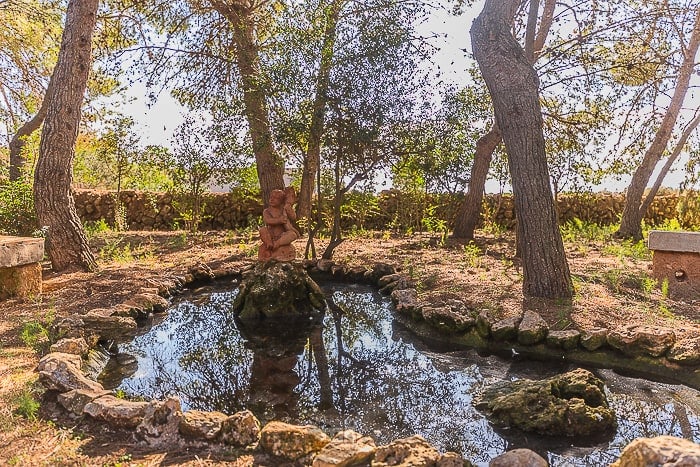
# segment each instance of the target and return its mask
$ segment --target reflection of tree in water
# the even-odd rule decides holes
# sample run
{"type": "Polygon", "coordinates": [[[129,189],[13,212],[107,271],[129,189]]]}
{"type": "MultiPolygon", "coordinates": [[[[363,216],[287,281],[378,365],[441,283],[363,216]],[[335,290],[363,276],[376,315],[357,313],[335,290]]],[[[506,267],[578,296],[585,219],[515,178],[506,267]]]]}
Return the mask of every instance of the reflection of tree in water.
{"type": "Polygon", "coordinates": [[[209,303],[196,306],[188,302],[182,303],[168,315],[164,322],[154,326],[150,332],[136,339],[122,350],[139,356],[139,370],[135,376],[124,381],[121,386],[126,392],[155,398],[160,398],[170,395],[178,395],[186,408],[223,411],[231,414],[240,409],[246,399],[251,365],[253,357],[252,352],[246,349],[228,311],[235,293],[212,294],[209,303]]]}
{"type": "MultiPolygon", "coordinates": [[[[139,371],[120,386],[129,393],[158,398],[178,394],[186,407],[230,413],[249,407],[264,421],[275,418],[297,423],[314,423],[330,434],[348,428],[373,436],[380,444],[399,437],[421,434],[442,450],[453,450],[476,462],[485,463],[506,449],[523,446],[532,447],[549,459],[550,465],[606,465],[616,459],[621,449],[635,437],[673,434],[698,441],[700,434],[697,416],[682,402],[674,401],[672,391],[644,394],[632,383],[628,391],[615,387],[607,397],[618,413],[619,428],[612,442],[580,448],[568,446],[574,439],[532,441],[535,437],[494,430],[472,404],[473,395],[485,382],[479,367],[486,361],[487,373],[508,378],[518,376],[517,365],[495,359],[481,360],[443,355],[432,360],[429,353],[420,352],[401,338],[402,333],[393,328],[389,301],[368,289],[348,287],[332,292],[323,328],[311,322],[300,331],[284,324],[278,329],[251,329],[235,324],[229,315],[230,304],[236,292],[213,294],[210,302],[203,305],[181,304],[162,322],[121,350],[139,356],[139,371]]],[[[614,387],[617,380],[604,374],[614,387]]]]}

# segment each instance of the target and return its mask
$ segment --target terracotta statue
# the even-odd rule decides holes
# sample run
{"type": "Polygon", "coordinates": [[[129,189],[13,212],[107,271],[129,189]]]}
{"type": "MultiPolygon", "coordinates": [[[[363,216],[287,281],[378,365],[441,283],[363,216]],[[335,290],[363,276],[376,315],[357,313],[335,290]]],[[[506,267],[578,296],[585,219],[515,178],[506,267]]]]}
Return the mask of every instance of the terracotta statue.
{"type": "Polygon", "coordinates": [[[292,187],[288,187],[283,190],[276,189],[271,192],[268,206],[263,212],[263,220],[265,224],[259,231],[262,244],[259,248],[258,260],[265,261],[271,259],[283,261],[291,261],[297,256],[292,242],[300,237],[300,233],[296,229],[293,224],[296,219],[296,214],[292,206],[296,201],[296,195],[292,187]]]}

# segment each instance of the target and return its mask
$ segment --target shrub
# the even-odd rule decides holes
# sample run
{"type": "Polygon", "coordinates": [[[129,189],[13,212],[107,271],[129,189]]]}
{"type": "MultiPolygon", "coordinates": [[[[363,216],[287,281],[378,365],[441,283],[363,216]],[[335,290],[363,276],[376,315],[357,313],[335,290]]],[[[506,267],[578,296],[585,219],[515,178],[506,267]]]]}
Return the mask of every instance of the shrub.
{"type": "Polygon", "coordinates": [[[32,190],[32,186],[25,180],[18,180],[16,181],[5,181],[0,184],[0,232],[10,235],[29,236],[32,232],[36,231],[38,223],[35,214],[32,190]]]}

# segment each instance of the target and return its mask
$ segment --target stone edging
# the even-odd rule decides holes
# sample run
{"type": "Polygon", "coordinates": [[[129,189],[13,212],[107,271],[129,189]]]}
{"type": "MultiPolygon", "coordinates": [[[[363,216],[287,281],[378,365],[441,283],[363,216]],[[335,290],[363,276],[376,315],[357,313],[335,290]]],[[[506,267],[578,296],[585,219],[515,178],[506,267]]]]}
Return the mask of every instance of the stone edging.
{"type": "MultiPolygon", "coordinates": [[[[94,309],[83,315],[73,315],[56,324],[56,330],[63,338],[51,346],[51,352],[40,360],[38,367],[40,381],[47,389],[58,392],[57,401],[73,417],[89,416],[117,428],[132,428],[137,441],[157,448],[182,444],[221,443],[250,450],[261,449],[266,453],[305,465],[350,465],[372,459],[372,465],[383,466],[386,459],[398,455],[435,462],[442,467],[470,465],[455,453],[441,453],[419,436],[394,441],[388,445],[377,447],[372,439],[351,431],[340,432],[332,439],[316,427],[290,425],[274,421],[263,427],[251,412],[245,411],[230,415],[192,410],[183,413],[177,397],[162,401],[137,402],[121,399],[81,373],[81,357],[101,339],[115,339],[136,334],[138,319],[165,311],[169,303],[167,299],[186,287],[225,278],[238,278],[249,268],[213,270],[201,263],[191,268],[185,276],[166,276],[158,280],[147,280],[148,286],[125,303],[110,308],[94,309]]],[[[322,259],[302,261],[303,265],[313,277],[372,285],[391,297],[396,309],[396,319],[422,338],[432,342],[485,349],[491,352],[517,352],[529,357],[563,359],[578,364],[613,367],[670,378],[700,389],[700,377],[697,370],[700,357],[698,340],[676,341],[673,331],[656,328],[626,328],[621,331],[596,330],[582,333],[575,331],[549,331],[543,319],[534,312],[526,311],[522,317],[494,320],[487,312],[471,310],[461,301],[453,300],[446,303],[424,303],[419,300],[413,281],[388,264],[378,263],[368,267],[352,267],[322,259]]]]}

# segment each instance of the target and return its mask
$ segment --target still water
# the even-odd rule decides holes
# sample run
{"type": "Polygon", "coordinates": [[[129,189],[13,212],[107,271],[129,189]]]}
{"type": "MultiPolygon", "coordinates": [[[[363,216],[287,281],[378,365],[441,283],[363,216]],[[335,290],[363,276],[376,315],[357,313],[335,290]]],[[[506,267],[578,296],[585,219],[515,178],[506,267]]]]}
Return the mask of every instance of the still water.
{"type": "Polygon", "coordinates": [[[293,423],[317,425],[330,435],[345,428],[373,436],[378,444],[419,433],[442,451],[454,451],[482,466],[507,449],[525,446],[538,452],[554,466],[605,465],[615,460],[623,447],[636,437],[669,434],[700,441],[700,393],[689,388],[624,377],[607,370],[595,371],[607,384],[609,401],[618,414],[618,432],[604,440],[552,439],[494,428],[472,404],[484,387],[500,380],[547,377],[573,368],[562,365],[484,357],[472,351],[440,352],[426,348],[392,320],[391,301],[366,287],[333,284],[324,288],[332,306],[321,323],[310,323],[292,327],[289,322],[262,329],[240,329],[229,312],[235,290],[186,298],[170,310],[167,316],[129,344],[119,344],[120,360],[129,361],[128,354],[137,359],[130,376],[114,378],[114,373],[102,373],[103,382],[130,395],[151,398],[180,397],[184,409],[216,410],[231,414],[244,408],[252,410],[263,422],[274,418],[293,423]]]}

